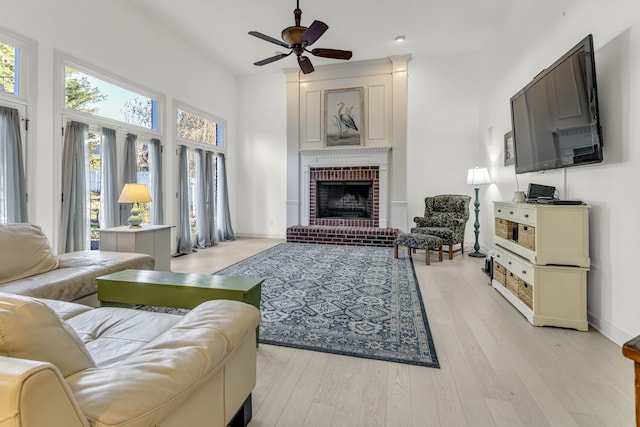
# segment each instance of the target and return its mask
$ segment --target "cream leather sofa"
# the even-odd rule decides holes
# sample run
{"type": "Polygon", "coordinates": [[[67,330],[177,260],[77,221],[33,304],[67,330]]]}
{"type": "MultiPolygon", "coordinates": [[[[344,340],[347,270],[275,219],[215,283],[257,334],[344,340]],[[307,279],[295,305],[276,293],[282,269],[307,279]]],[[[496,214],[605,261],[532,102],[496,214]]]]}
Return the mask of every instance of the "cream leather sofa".
{"type": "Polygon", "coordinates": [[[78,304],[5,294],[0,294],[0,427],[152,426],[179,427],[246,425],[251,417],[251,392],[255,384],[256,372],[256,355],[255,332],[260,319],[259,311],[253,306],[236,301],[218,300],[203,303],[184,316],[120,308],[92,308],[78,304]]]}
{"type": "Polygon", "coordinates": [[[101,251],[80,251],[57,255],[51,247],[47,238],[38,226],[27,224],[1,224],[0,229],[0,292],[11,293],[58,300],[85,302],[91,305],[97,305],[95,294],[97,290],[96,278],[107,274],[126,269],[154,269],[155,261],[152,256],[144,254],[101,251]]]}

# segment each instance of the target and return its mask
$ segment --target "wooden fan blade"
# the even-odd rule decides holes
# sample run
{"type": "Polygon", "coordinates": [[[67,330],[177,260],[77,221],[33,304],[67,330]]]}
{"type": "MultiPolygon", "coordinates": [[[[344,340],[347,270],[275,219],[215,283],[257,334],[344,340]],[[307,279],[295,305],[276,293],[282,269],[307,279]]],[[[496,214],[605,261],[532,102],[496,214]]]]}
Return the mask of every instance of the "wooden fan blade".
{"type": "Polygon", "coordinates": [[[346,60],[351,59],[352,55],[351,51],[340,50],[332,49],[317,48],[310,51],[315,56],[346,60]]]}
{"type": "Polygon", "coordinates": [[[264,59],[260,61],[254,63],[254,65],[258,66],[262,66],[276,61],[284,58],[290,55],[293,52],[288,52],[290,53],[284,53],[278,54],[272,57],[264,59]]]}
{"type": "Polygon", "coordinates": [[[290,46],[282,41],[255,31],[251,31],[247,34],[249,34],[253,36],[280,46],[286,48],[290,48],[290,46]]]}
{"type": "Polygon", "coordinates": [[[305,46],[310,46],[321,37],[328,28],[326,24],[320,21],[314,20],[312,24],[307,28],[303,35],[301,39],[301,43],[305,46]]]}
{"type": "Polygon", "coordinates": [[[304,56],[298,56],[298,61],[300,68],[305,75],[314,71],[314,68],[311,62],[308,57],[304,56]]]}

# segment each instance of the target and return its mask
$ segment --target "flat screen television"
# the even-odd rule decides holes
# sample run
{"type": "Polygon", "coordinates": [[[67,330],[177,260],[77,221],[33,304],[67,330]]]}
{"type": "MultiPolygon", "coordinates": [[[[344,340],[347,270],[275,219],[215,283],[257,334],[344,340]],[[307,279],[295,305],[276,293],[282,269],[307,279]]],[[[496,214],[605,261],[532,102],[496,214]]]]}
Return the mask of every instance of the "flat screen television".
{"type": "Polygon", "coordinates": [[[516,174],[601,162],[603,160],[601,128],[599,118],[597,88],[592,35],[589,35],[554,63],[539,74],[528,84],[510,99],[515,163],[516,174]]]}

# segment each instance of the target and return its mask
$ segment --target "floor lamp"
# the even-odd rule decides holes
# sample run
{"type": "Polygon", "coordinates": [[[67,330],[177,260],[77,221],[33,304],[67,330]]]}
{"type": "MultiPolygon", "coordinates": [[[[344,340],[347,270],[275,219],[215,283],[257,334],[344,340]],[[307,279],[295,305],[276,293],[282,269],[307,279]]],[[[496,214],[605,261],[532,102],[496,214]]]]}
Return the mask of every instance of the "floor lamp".
{"type": "Polygon", "coordinates": [[[474,225],[475,233],[475,237],[474,252],[468,254],[473,257],[485,257],[486,255],[479,251],[480,247],[478,240],[480,223],[479,225],[479,208],[480,204],[479,199],[479,185],[490,184],[491,182],[487,168],[481,168],[477,166],[468,170],[467,180],[467,184],[474,185],[475,195],[475,200],[474,204],[475,208],[475,221],[474,225]]]}

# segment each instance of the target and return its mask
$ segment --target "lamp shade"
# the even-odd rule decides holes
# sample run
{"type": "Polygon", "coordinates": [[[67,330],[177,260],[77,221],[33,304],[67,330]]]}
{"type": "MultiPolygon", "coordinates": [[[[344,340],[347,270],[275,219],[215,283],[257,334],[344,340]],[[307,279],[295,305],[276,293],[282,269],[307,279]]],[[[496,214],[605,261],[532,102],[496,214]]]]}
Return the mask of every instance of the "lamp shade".
{"type": "Polygon", "coordinates": [[[124,185],[124,186],[118,200],[118,203],[148,203],[152,201],[152,199],[146,184],[128,183],[124,185]]]}
{"type": "Polygon", "coordinates": [[[477,166],[468,170],[468,173],[466,183],[471,185],[475,185],[490,184],[491,180],[487,168],[481,168],[477,166]]]}

